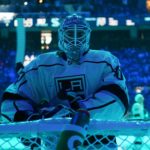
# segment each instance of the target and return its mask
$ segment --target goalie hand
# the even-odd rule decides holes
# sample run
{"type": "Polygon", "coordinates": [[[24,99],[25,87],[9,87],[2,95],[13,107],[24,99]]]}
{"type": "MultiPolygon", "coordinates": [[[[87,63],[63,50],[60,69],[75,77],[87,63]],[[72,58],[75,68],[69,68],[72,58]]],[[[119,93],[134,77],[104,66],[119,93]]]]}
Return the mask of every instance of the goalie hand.
{"type": "Polygon", "coordinates": [[[68,100],[69,103],[71,108],[76,111],[77,110],[81,108],[84,108],[84,106],[81,102],[82,99],[83,101],[83,98],[77,94],[75,93],[77,92],[71,92],[73,91],[66,92],[62,91],[58,93],[58,97],[63,100],[68,100]]]}

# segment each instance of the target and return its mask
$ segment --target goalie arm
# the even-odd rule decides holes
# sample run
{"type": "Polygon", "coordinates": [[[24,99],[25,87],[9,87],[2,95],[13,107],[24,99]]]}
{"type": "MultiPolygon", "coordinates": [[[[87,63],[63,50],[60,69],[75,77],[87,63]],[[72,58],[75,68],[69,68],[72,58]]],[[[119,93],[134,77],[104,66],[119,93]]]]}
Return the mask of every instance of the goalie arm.
{"type": "Polygon", "coordinates": [[[12,99],[8,98],[4,100],[3,101],[1,104],[1,114],[2,122],[14,122],[14,121],[16,122],[28,120],[26,119],[35,112],[34,108],[33,107],[27,100],[23,99],[12,99]]]}
{"type": "MultiPolygon", "coordinates": [[[[97,86],[96,89],[91,95],[87,95],[85,99],[79,101],[82,106],[90,112],[91,118],[95,118],[105,120],[116,120],[120,119],[127,113],[128,109],[129,101],[128,90],[126,84],[126,80],[121,70],[121,67],[118,58],[110,54],[105,58],[105,64],[102,75],[99,80],[100,81],[99,86],[98,88],[97,86]]],[[[88,87],[90,88],[94,88],[96,87],[88,87]]]]}
{"type": "Polygon", "coordinates": [[[50,118],[52,117],[58,112],[62,109],[65,107],[62,105],[58,105],[52,109],[50,110],[49,111],[46,107],[38,111],[34,111],[36,110],[26,101],[22,100],[17,101],[17,102],[10,100],[6,100],[6,101],[2,103],[1,109],[1,113],[2,121],[5,122],[16,122],[27,121],[36,120],[44,118],[50,118]],[[7,107],[8,105],[9,107],[7,107]],[[9,110],[7,109],[9,108],[9,110]]]}
{"type": "Polygon", "coordinates": [[[106,120],[119,119],[125,115],[128,109],[128,97],[123,89],[119,86],[115,84],[109,84],[111,85],[103,86],[94,94],[90,97],[86,99],[80,101],[80,105],[82,105],[89,111],[92,118],[106,120]],[[115,112],[117,111],[117,113],[115,112]],[[117,107],[117,110],[116,109],[117,107]]]}
{"type": "Polygon", "coordinates": [[[42,100],[43,103],[39,106],[38,106],[30,100],[20,96],[21,95],[6,92],[3,97],[3,101],[1,103],[1,117],[3,122],[16,122],[25,121],[36,120],[44,118],[50,118],[56,114],[58,112],[65,106],[61,105],[57,105],[57,106],[50,109],[48,109],[49,107],[47,103],[44,103],[44,100],[42,100]]]}

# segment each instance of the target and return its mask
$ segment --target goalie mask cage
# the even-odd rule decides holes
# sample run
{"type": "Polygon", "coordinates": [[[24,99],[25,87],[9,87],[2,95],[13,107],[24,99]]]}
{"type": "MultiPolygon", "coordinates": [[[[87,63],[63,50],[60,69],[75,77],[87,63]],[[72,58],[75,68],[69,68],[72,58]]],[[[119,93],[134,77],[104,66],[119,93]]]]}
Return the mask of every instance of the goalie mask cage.
{"type": "MultiPolygon", "coordinates": [[[[83,146],[78,149],[81,150],[105,150],[109,149],[114,150],[150,150],[150,122],[138,121],[140,122],[132,121],[133,122],[125,121],[120,122],[112,121],[107,121],[91,120],[83,146]]],[[[0,150],[55,150],[59,138],[61,133],[66,125],[71,121],[68,119],[44,119],[46,120],[41,120],[25,122],[0,124],[0,150]]]]}

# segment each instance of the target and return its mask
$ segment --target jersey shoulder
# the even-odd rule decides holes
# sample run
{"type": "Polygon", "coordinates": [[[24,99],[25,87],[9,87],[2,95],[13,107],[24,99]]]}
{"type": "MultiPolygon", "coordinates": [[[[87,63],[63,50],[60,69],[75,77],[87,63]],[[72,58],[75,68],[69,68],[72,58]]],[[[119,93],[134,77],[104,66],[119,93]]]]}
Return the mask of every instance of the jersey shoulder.
{"type": "Polygon", "coordinates": [[[103,50],[96,50],[90,49],[88,54],[87,57],[97,61],[106,61],[111,62],[115,60],[118,60],[118,58],[109,51],[103,50]]]}
{"type": "Polygon", "coordinates": [[[54,52],[50,52],[41,54],[37,57],[36,61],[40,64],[47,63],[45,64],[52,62],[58,58],[57,52],[55,50],[54,52]]]}
{"type": "Polygon", "coordinates": [[[56,63],[57,63],[59,56],[58,58],[57,52],[47,52],[49,53],[44,53],[39,55],[25,67],[24,70],[27,71],[38,67],[44,65],[50,65],[56,63]]]}

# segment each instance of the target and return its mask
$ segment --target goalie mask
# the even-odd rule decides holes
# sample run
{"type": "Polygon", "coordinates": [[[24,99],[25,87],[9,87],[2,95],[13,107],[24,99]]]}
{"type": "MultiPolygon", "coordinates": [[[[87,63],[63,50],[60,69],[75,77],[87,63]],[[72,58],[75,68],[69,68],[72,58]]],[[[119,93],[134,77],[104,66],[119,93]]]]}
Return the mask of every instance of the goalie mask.
{"type": "Polygon", "coordinates": [[[89,48],[90,33],[91,31],[89,24],[85,21],[84,20],[82,17],[75,14],[74,15],[68,16],[60,26],[59,30],[58,31],[59,41],[58,45],[60,49],[60,50],[64,51],[67,57],[67,59],[73,62],[79,62],[80,58],[89,48]]]}

